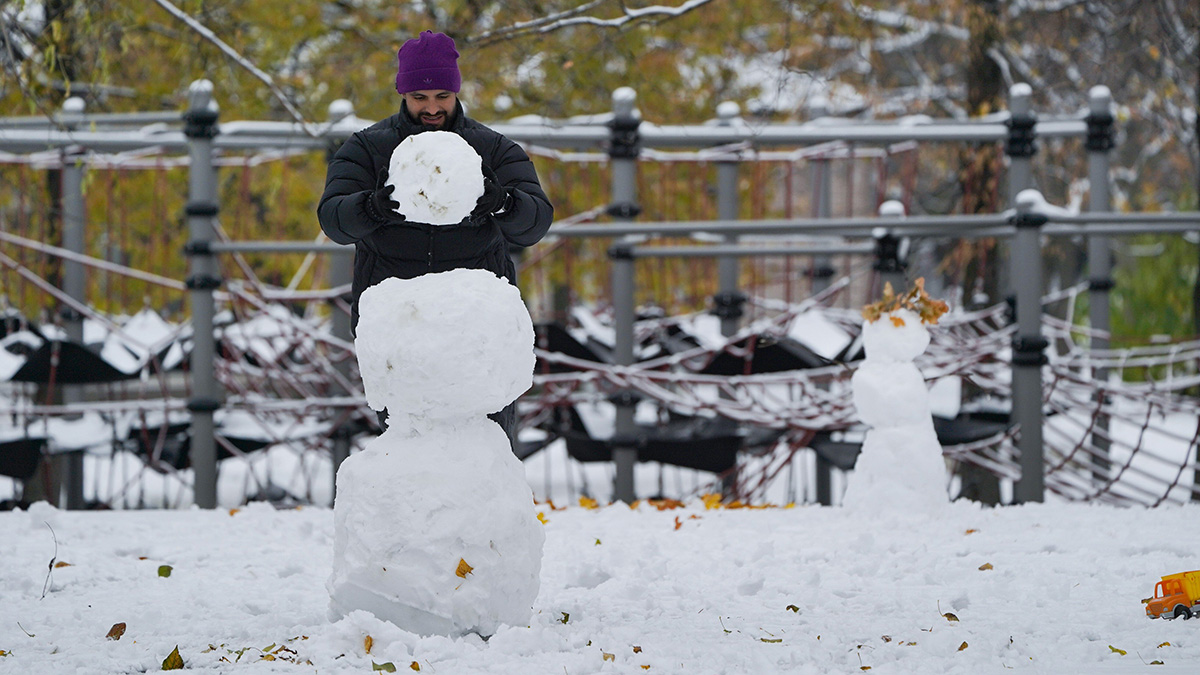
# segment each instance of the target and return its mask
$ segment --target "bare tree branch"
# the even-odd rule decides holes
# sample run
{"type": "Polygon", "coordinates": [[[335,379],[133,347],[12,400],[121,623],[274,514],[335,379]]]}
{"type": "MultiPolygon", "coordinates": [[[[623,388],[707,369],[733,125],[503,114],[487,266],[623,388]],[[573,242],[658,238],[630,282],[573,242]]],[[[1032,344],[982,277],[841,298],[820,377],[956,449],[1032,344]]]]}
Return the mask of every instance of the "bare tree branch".
{"type": "Polygon", "coordinates": [[[154,0],[159,6],[178,19],[203,38],[216,46],[224,53],[266,85],[275,97],[292,117],[309,135],[315,137],[320,136],[317,127],[305,120],[302,114],[283,91],[279,89],[270,76],[241,55],[205,26],[175,6],[168,0],[154,0]]]}
{"type": "Polygon", "coordinates": [[[680,5],[676,7],[657,5],[641,8],[628,8],[621,2],[621,15],[606,19],[581,15],[604,4],[608,0],[591,0],[577,7],[544,17],[484,32],[466,39],[468,43],[487,44],[528,34],[545,34],[573,26],[588,25],[605,28],[617,28],[629,23],[660,18],[675,18],[709,3],[713,0],[686,0],[680,5]]]}

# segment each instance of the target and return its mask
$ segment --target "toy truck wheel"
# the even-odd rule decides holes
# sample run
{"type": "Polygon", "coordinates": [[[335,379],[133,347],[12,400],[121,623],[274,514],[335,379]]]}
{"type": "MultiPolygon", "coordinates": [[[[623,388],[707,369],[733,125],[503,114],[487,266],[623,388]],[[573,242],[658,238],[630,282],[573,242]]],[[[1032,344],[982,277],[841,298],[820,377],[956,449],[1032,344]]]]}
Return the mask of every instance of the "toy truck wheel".
{"type": "Polygon", "coordinates": [[[1174,618],[1181,618],[1185,620],[1189,619],[1193,616],[1190,608],[1182,605],[1177,605],[1174,611],[1174,618]]]}

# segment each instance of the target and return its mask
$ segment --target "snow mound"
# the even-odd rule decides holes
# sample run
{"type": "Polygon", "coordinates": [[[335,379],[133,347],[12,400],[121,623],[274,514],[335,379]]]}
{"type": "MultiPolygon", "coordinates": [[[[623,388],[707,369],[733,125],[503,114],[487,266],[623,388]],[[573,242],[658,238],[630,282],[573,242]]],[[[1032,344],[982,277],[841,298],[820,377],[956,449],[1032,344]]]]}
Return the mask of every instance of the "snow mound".
{"type": "Polygon", "coordinates": [[[433,432],[396,438],[401,432],[393,427],[343,462],[337,474],[337,505],[335,511],[334,569],[328,583],[332,621],[360,609],[417,634],[457,636],[473,633],[490,637],[501,625],[528,626],[539,587],[545,528],[537,519],[522,463],[510,452],[508,439],[500,426],[485,417],[440,424],[433,432]]]}
{"type": "Polygon", "coordinates": [[[396,186],[392,197],[399,203],[398,212],[410,221],[438,225],[458,224],[469,216],[483,192],[483,179],[480,156],[462,137],[452,132],[431,131],[408,136],[396,147],[390,159],[387,183],[396,186]]]}

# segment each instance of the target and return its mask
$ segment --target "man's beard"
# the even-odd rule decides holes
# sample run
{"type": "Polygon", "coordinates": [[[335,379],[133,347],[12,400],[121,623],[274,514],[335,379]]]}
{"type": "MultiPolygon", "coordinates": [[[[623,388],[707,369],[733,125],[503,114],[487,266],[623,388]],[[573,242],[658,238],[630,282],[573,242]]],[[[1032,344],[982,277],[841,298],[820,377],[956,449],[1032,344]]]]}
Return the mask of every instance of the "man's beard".
{"type": "Polygon", "coordinates": [[[433,124],[427,123],[423,117],[418,117],[418,124],[422,127],[422,131],[430,131],[445,130],[449,126],[451,118],[451,114],[445,113],[438,118],[438,122],[433,124]]]}

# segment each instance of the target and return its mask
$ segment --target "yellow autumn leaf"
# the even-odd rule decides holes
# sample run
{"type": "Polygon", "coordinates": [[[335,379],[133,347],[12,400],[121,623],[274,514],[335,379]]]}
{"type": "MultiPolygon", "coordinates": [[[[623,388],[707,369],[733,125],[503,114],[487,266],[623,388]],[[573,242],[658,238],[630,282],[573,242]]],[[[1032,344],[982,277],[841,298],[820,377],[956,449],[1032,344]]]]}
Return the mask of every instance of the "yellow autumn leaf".
{"type": "Polygon", "coordinates": [[[544,525],[549,521],[546,517],[543,512],[538,512],[536,518],[537,516],[538,521],[544,525]]]}
{"type": "Polygon", "coordinates": [[[391,662],[387,662],[379,664],[372,662],[372,670],[375,671],[393,673],[396,671],[395,665],[391,662]]]}
{"type": "Polygon", "coordinates": [[[985,571],[994,569],[993,565],[990,563],[985,563],[978,568],[981,571],[985,571]]]}
{"type": "Polygon", "coordinates": [[[410,664],[410,669],[414,671],[420,671],[420,666],[418,662],[414,660],[410,664]]]}
{"type": "Polygon", "coordinates": [[[636,653],[641,653],[643,649],[639,646],[637,646],[636,645],[632,647],[633,652],[636,653]]]}
{"type": "Polygon", "coordinates": [[[703,504],[707,510],[717,509],[721,507],[722,497],[720,494],[712,493],[701,496],[703,504]]]}
{"type": "Polygon", "coordinates": [[[64,561],[60,561],[56,563],[55,562],[54,568],[62,568],[72,566],[74,566],[70,563],[68,563],[64,561]]]}
{"type": "Polygon", "coordinates": [[[968,644],[965,640],[959,646],[957,651],[962,651],[968,648],[968,644]]]}
{"type": "Polygon", "coordinates": [[[1164,665],[1164,662],[1160,660],[1153,660],[1155,661],[1151,661],[1149,665],[1164,665]]]}
{"type": "Polygon", "coordinates": [[[1109,649],[1113,652],[1122,655],[1122,656],[1127,655],[1127,651],[1117,648],[1111,645],[1109,645],[1109,649]]]}
{"type": "Polygon", "coordinates": [[[162,670],[182,670],[185,666],[184,662],[179,652],[178,646],[171,652],[162,663],[162,670]]]}
{"type": "Polygon", "coordinates": [[[760,641],[766,643],[781,643],[783,639],[779,638],[760,638],[760,641]]]}
{"type": "Polygon", "coordinates": [[[579,499],[579,505],[586,509],[593,510],[599,508],[599,503],[595,499],[585,496],[581,496],[579,499]]]}
{"type": "Polygon", "coordinates": [[[461,578],[466,578],[466,576],[472,572],[474,568],[465,561],[465,559],[460,558],[455,574],[461,578]]]}
{"type": "Polygon", "coordinates": [[[906,325],[904,321],[901,317],[895,316],[890,316],[890,320],[894,327],[900,328],[906,325]]]}
{"type": "Polygon", "coordinates": [[[364,639],[364,652],[369,655],[373,646],[373,636],[367,635],[364,639]]]}
{"type": "Polygon", "coordinates": [[[602,659],[605,661],[615,661],[615,654],[604,652],[602,652],[602,659]]]}
{"type": "Polygon", "coordinates": [[[106,636],[107,639],[114,640],[119,640],[124,634],[126,630],[126,624],[122,622],[113,625],[106,636]]]}
{"type": "Polygon", "coordinates": [[[970,535],[979,532],[979,530],[978,529],[970,528],[965,531],[965,535],[970,535]]]}
{"type": "Polygon", "coordinates": [[[5,650],[0,649],[0,657],[5,657],[9,655],[9,652],[5,650]]]}
{"type": "Polygon", "coordinates": [[[1159,648],[1170,646],[1171,646],[1171,644],[1169,641],[1161,643],[1156,647],[1159,648]]]}
{"type": "Polygon", "coordinates": [[[237,514],[241,509],[237,508],[230,508],[228,512],[231,517],[237,514]]]}
{"type": "Polygon", "coordinates": [[[649,665],[641,665],[640,668],[644,670],[649,670],[651,666],[649,665]]]}

